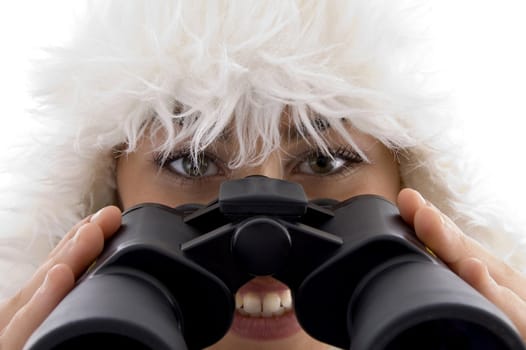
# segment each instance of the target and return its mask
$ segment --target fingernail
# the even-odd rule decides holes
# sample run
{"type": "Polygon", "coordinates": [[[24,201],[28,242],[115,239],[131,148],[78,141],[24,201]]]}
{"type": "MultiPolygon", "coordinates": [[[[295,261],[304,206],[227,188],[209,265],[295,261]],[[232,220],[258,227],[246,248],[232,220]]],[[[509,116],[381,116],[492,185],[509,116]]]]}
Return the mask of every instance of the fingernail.
{"type": "Polygon", "coordinates": [[[435,210],[437,213],[440,219],[442,225],[444,228],[447,224],[446,219],[445,221],[444,215],[434,204],[426,199],[419,193],[418,192],[420,199],[424,205],[435,210]]]}
{"type": "Polygon", "coordinates": [[[94,214],[90,217],[89,222],[93,222],[97,220],[99,219],[97,218],[99,218],[101,214],[104,209],[105,208],[103,208],[99,210],[94,214]]]}
{"type": "Polygon", "coordinates": [[[418,202],[422,205],[426,205],[426,201],[420,192],[416,190],[414,190],[412,191],[416,194],[418,202]]]}
{"type": "Polygon", "coordinates": [[[80,232],[86,225],[86,223],[85,223],[79,227],[74,236],[72,240],[73,244],[75,245],[78,241],[79,240],[80,232]]]}
{"type": "Polygon", "coordinates": [[[448,217],[444,214],[440,212],[440,216],[442,223],[447,231],[448,229],[449,234],[453,235],[459,233],[458,228],[454,222],[448,217]]]}
{"type": "Polygon", "coordinates": [[[48,270],[44,279],[44,280],[38,289],[39,293],[46,293],[49,288],[50,282],[50,277],[49,277],[51,268],[50,270],[48,270]]]}
{"type": "Polygon", "coordinates": [[[484,264],[485,273],[489,283],[490,284],[495,287],[499,285],[498,284],[489,271],[488,266],[484,264]]]}
{"type": "Polygon", "coordinates": [[[449,225],[445,217],[441,212],[437,210],[440,221],[443,228],[447,229],[451,229],[451,227],[449,227],[449,225]]]}

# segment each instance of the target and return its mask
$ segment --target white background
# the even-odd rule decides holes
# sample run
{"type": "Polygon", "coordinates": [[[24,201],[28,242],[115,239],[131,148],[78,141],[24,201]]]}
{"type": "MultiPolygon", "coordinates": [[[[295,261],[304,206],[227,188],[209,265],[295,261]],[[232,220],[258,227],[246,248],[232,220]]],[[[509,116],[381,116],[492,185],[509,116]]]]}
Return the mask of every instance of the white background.
{"type": "MultiPolygon", "coordinates": [[[[471,149],[485,170],[483,174],[495,190],[495,195],[506,199],[520,215],[526,193],[526,166],[523,154],[526,126],[526,2],[522,0],[433,0],[435,23],[431,23],[440,35],[437,39],[437,60],[445,64],[447,74],[457,101],[457,112],[463,116],[464,125],[463,136],[468,138],[471,149]]],[[[0,128],[0,152],[8,152],[8,147],[23,130],[24,110],[31,105],[25,94],[27,84],[25,74],[30,58],[36,55],[35,48],[59,42],[66,37],[72,22],[72,10],[81,8],[82,3],[77,0],[19,0],[0,2],[0,99],[1,103],[0,128]]]]}

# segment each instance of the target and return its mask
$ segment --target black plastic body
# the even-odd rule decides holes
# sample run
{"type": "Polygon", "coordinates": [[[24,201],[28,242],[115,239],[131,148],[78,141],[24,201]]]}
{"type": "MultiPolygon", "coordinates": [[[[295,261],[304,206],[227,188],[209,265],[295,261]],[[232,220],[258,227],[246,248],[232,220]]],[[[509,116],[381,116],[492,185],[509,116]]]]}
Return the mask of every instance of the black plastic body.
{"type": "Polygon", "coordinates": [[[32,336],[25,350],[77,349],[80,343],[109,348],[154,349],[199,349],[217,342],[229,330],[234,311],[233,293],[256,275],[271,275],[290,286],[294,297],[294,309],[302,327],[315,338],[335,346],[357,350],[389,350],[413,348],[466,350],[481,349],[526,350],[525,346],[513,325],[501,311],[453,273],[418,241],[411,228],[403,222],[395,205],[378,196],[364,195],[327,207],[308,202],[299,184],[260,177],[225,182],[216,201],[204,207],[186,206],[175,209],[155,204],[145,204],[132,208],[123,214],[123,225],[119,233],[109,242],[102,255],[71,292],[32,336]]]}
{"type": "Polygon", "coordinates": [[[374,196],[359,196],[338,204],[334,209],[334,218],[320,225],[320,229],[334,234],[343,239],[343,246],[321,265],[307,276],[295,294],[295,305],[297,316],[303,328],[315,338],[339,347],[357,350],[389,350],[415,348],[468,350],[525,349],[524,344],[511,322],[501,311],[451,271],[417,240],[413,230],[403,222],[395,205],[384,199],[374,196]]]}
{"type": "MultiPolygon", "coordinates": [[[[103,253],[74,289],[59,305],[26,344],[26,349],[53,349],[63,342],[76,337],[92,342],[97,341],[89,339],[99,337],[99,333],[112,332],[116,345],[124,339],[131,348],[163,350],[182,349],[201,349],[219,340],[230,327],[234,310],[234,303],[231,292],[221,280],[190,260],[184,257],[180,249],[181,244],[199,236],[199,232],[190,226],[184,224],[181,212],[171,208],[155,204],[133,207],[123,214],[122,228],[109,243],[103,253]],[[135,279],[135,275],[148,276],[147,284],[156,287],[137,295],[131,295],[129,289],[134,289],[122,281],[135,279]],[[164,331],[155,328],[159,322],[164,324],[164,331]],[[146,308],[146,304],[157,304],[157,308],[146,308]],[[100,282],[101,276],[107,276],[105,282],[100,282]],[[122,309],[111,305],[123,304],[122,309]],[[141,324],[152,325],[145,329],[141,324]],[[120,322],[124,317],[128,323],[120,322]],[[116,323],[115,330],[110,327],[116,323]]],[[[98,344],[110,348],[110,344],[98,344]]]]}

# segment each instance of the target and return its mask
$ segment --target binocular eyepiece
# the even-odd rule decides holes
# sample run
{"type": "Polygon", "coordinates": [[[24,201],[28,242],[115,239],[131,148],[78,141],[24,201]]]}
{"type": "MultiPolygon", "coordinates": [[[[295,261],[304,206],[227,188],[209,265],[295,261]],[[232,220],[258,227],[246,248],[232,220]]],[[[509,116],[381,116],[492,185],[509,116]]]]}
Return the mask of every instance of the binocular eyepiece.
{"type": "Polygon", "coordinates": [[[403,222],[395,205],[380,197],[372,195],[357,196],[342,202],[328,200],[308,201],[301,186],[295,183],[258,176],[223,182],[217,200],[206,206],[187,205],[171,208],[157,204],[138,205],[124,212],[122,228],[107,244],[102,254],[73,289],[33,334],[25,346],[25,350],[56,350],[94,348],[174,350],[199,349],[212,345],[224,336],[231,326],[235,308],[233,294],[253,277],[270,275],[286,284],[292,291],[296,316],[304,330],[318,340],[338,347],[356,350],[391,350],[415,348],[430,349],[480,350],[485,349],[526,350],[525,346],[510,320],[496,307],[452,272],[418,241],[412,229],[403,222]]]}

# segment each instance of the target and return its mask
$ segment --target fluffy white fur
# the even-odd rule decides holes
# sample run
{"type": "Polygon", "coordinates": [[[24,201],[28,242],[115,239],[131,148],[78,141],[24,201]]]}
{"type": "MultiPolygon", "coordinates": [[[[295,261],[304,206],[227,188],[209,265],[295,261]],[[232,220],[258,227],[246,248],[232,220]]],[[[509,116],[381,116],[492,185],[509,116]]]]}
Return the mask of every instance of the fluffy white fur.
{"type": "MultiPolygon", "coordinates": [[[[345,134],[340,118],[348,119],[355,128],[372,135],[398,153],[404,185],[415,188],[447,214],[464,230],[515,266],[526,269],[525,238],[478,188],[461,150],[449,135],[454,123],[427,82],[422,30],[426,12],[418,1],[366,0],[300,1],[178,1],[94,1],[70,41],[62,47],[49,49],[47,57],[35,65],[34,96],[40,105],[33,113],[39,125],[20,151],[4,164],[14,176],[9,188],[2,190],[0,213],[0,296],[11,294],[26,280],[58,240],[80,219],[105,205],[115,203],[114,164],[113,150],[116,145],[126,144],[125,152],[132,152],[147,130],[163,130],[167,136],[161,150],[168,154],[180,142],[190,137],[192,150],[198,152],[216,139],[227,125],[234,125],[235,136],[244,141],[232,162],[233,167],[260,161],[279,145],[278,127],[283,108],[288,107],[294,123],[306,126],[306,133],[317,135],[308,120],[315,114],[324,115],[333,127],[345,134]],[[182,131],[174,128],[174,120],[185,117],[182,131]],[[263,151],[257,152],[255,140],[262,141],[263,151]]],[[[315,137],[316,142],[323,148],[323,138],[315,137]]]]}

